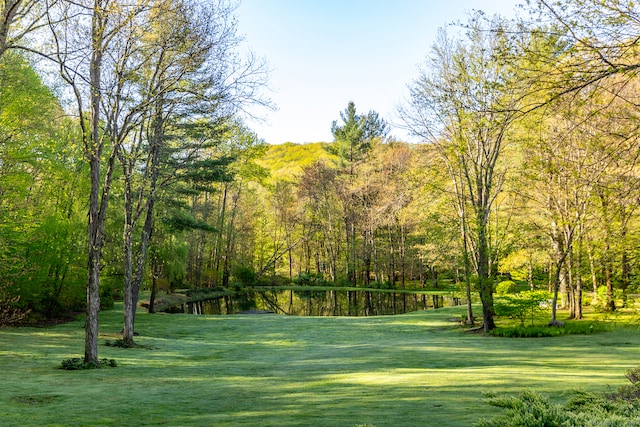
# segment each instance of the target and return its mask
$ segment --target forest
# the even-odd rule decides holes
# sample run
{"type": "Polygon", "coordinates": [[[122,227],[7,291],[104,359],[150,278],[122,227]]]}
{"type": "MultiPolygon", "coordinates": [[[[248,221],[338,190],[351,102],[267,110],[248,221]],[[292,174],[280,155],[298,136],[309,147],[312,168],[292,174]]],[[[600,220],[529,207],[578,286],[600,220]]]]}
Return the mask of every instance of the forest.
{"type": "Polygon", "coordinates": [[[521,5],[521,17],[510,19],[474,12],[465,24],[440,30],[414,81],[408,82],[410,97],[397,111],[403,126],[422,143],[409,143],[390,135],[388,122],[375,111],[360,112],[352,101],[329,124],[334,141],[269,146],[244,124],[243,114],[251,104],[272,107],[266,94],[268,67],[260,57],[241,55],[233,4],[224,1],[170,0],[46,0],[10,0],[0,3],[0,325],[10,325],[62,318],[73,312],[86,312],[85,362],[97,362],[97,312],[119,300],[124,301],[123,341],[133,343],[135,318],[141,292],[149,293],[148,309],[154,311],[154,300],[178,290],[292,289],[311,286],[345,291],[348,306],[362,289],[360,305],[372,307],[373,290],[456,289],[468,305],[466,321],[490,331],[495,327],[495,292],[511,285],[523,292],[547,291],[552,308],[551,325],[558,323],[556,308],[566,308],[578,320],[587,305],[610,313],[623,306],[632,306],[640,289],[640,171],[638,66],[640,9],[630,0],[537,0],[521,5]],[[472,312],[473,300],[481,302],[482,313],[472,312]]]}

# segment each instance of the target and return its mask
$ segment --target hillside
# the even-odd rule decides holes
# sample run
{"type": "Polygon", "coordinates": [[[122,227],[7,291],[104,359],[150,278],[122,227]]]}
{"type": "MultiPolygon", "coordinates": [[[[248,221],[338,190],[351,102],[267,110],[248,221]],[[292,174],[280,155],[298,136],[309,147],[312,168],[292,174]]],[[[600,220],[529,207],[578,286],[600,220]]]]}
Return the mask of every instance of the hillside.
{"type": "Polygon", "coordinates": [[[326,150],[329,144],[324,142],[297,144],[288,142],[280,145],[271,145],[265,156],[257,162],[261,166],[267,168],[275,178],[292,178],[300,174],[304,168],[318,160],[323,159],[331,163],[337,158],[326,150]]]}

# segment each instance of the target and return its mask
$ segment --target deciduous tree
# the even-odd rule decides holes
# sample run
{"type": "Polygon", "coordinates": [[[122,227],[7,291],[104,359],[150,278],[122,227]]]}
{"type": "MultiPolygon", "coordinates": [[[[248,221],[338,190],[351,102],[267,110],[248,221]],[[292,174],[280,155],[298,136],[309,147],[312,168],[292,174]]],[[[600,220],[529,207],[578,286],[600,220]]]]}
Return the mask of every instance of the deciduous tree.
{"type": "Polygon", "coordinates": [[[482,15],[477,15],[469,21],[465,40],[452,40],[442,31],[425,68],[411,86],[411,97],[409,106],[401,111],[406,124],[413,133],[438,147],[442,158],[449,166],[450,177],[457,187],[458,204],[468,206],[472,217],[468,218],[469,232],[467,236],[472,252],[483,309],[484,330],[489,331],[495,328],[493,302],[493,287],[490,278],[491,247],[489,241],[489,220],[493,204],[500,191],[505,178],[506,169],[500,161],[508,141],[508,133],[517,117],[521,93],[515,66],[505,60],[513,47],[504,21],[498,18],[485,21],[482,15]]]}

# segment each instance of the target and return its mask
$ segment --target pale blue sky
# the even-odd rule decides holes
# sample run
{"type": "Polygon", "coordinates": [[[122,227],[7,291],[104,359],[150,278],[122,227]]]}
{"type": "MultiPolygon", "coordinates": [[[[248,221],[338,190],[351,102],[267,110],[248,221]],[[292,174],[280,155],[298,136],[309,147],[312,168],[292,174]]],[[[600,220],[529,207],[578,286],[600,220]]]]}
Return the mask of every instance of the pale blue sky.
{"type": "MultiPolygon", "coordinates": [[[[429,54],[438,29],[456,21],[466,21],[470,11],[478,9],[490,14],[512,15],[518,0],[243,0],[237,12],[240,34],[244,36],[246,46],[267,60],[271,69],[270,85],[272,90],[268,95],[276,103],[277,111],[259,113],[267,120],[263,123],[248,120],[248,125],[269,143],[332,141],[330,127],[351,100],[355,102],[357,111],[364,113],[373,109],[390,123],[398,122],[395,107],[407,97],[407,87],[418,75],[418,67],[429,54]]],[[[391,133],[402,139],[408,139],[401,129],[393,128],[391,133]]]]}

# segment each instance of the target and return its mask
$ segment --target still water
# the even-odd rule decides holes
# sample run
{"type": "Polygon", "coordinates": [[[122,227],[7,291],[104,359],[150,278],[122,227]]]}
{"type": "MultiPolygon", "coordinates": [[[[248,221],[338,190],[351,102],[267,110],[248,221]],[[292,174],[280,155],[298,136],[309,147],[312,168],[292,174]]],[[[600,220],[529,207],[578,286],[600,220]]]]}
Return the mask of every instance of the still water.
{"type": "Polygon", "coordinates": [[[180,305],[174,308],[173,312],[200,314],[218,314],[263,313],[267,312],[290,315],[309,316],[367,316],[400,314],[414,311],[431,309],[463,304],[465,301],[452,295],[378,291],[365,291],[327,290],[311,291],[287,290],[285,291],[256,291],[236,294],[231,296],[223,296],[180,305]]]}

